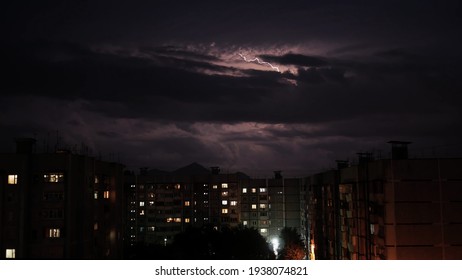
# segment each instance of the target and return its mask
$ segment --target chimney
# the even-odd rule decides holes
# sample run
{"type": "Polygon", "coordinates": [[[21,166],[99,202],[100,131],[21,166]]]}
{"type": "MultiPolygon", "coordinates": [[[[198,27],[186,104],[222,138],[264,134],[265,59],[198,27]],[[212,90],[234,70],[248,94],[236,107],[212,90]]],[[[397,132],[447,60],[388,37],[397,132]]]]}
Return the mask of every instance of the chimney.
{"type": "Polygon", "coordinates": [[[388,143],[392,145],[392,159],[396,160],[407,159],[408,159],[408,148],[407,146],[413,142],[399,141],[390,141],[386,143],[388,143]]]}
{"type": "Polygon", "coordinates": [[[32,138],[17,138],[16,140],[15,138],[16,146],[16,153],[21,154],[29,154],[33,153],[35,149],[36,139],[32,138]]]}
{"type": "Polygon", "coordinates": [[[278,170],[280,171],[274,171],[274,179],[280,179],[284,178],[282,176],[282,171],[278,170]]]}

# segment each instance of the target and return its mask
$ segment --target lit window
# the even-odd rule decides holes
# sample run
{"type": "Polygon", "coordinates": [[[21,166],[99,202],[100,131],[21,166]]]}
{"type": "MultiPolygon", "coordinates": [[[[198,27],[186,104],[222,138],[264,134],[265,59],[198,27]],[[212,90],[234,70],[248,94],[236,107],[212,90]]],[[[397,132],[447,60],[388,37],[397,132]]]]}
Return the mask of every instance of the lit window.
{"type": "Polygon", "coordinates": [[[9,259],[15,259],[15,249],[6,249],[6,258],[9,259]]]}
{"type": "Polygon", "coordinates": [[[236,206],[237,205],[237,201],[231,201],[230,204],[232,206],[236,206]]]}
{"type": "Polygon", "coordinates": [[[141,207],[145,206],[145,202],[144,201],[140,201],[139,204],[140,208],[141,207]]]}
{"type": "Polygon", "coordinates": [[[13,184],[17,184],[18,175],[14,174],[12,175],[8,175],[8,184],[13,185],[13,184]]]}
{"type": "Polygon", "coordinates": [[[228,188],[228,184],[226,183],[224,183],[220,185],[222,186],[220,187],[224,188],[228,188]]]}
{"type": "Polygon", "coordinates": [[[223,208],[221,212],[223,213],[221,214],[227,214],[228,213],[228,209],[227,208],[223,208]]]}
{"type": "Polygon", "coordinates": [[[190,223],[190,218],[185,218],[185,223],[190,223]]]}
{"type": "Polygon", "coordinates": [[[135,188],[137,186],[133,184],[132,183],[131,188],[135,188]]]}
{"type": "Polygon", "coordinates": [[[95,176],[94,179],[94,183],[97,184],[99,183],[99,179],[98,176],[95,176]]]}
{"type": "Polygon", "coordinates": [[[242,193],[247,193],[247,188],[242,188],[242,193]]]}
{"type": "Polygon", "coordinates": [[[222,200],[222,205],[227,205],[228,203],[228,201],[226,200],[222,200]]]}
{"type": "Polygon", "coordinates": [[[154,201],[149,201],[149,206],[153,206],[154,205],[154,201]]]}
{"type": "Polygon", "coordinates": [[[173,222],[173,218],[170,217],[166,219],[166,222],[169,223],[173,222]]]}
{"type": "Polygon", "coordinates": [[[47,237],[50,238],[59,238],[60,236],[60,228],[51,228],[47,230],[47,237]]]}
{"type": "Polygon", "coordinates": [[[219,187],[217,185],[213,185],[212,187],[213,189],[217,189],[219,187]]]}
{"type": "Polygon", "coordinates": [[[140,210],[139,215],[143,216],[144,214],[145,216],[145,211],[144,210],[140,210]]]}
{"type": "Polygon", "coordinates": [[[184,204],[186,206],[190,206],[190,201],[185,201],[184,204]]]}
{"type": "Polygon", "coordinates": [[[155,194],[153,193],[148,193],[148,197],[150,198],[154,198],[155,196],[155,194]]]}
{"type": "Polygon", "coordinates": [[[266,209],[266,204],[260,204],[260,209],[266,209]]]}
{"type": "Polygon", "coordinates": [[[98,191],[94,191],[94,199],[98,199],[98,191]]]}
{"type": "Polygon", "coordinates": [[[110,195],[110,192],[109,191],[105,191],[103,192],[103,196],[105,199],[109,199],[110,195]]]}
{"type": "Polygon", "coordinates": [[[252,204],[251,207],[251,209],[257,209],[257,205],[256,204],[252,204]]]}
{"type": "Polygon", "coordinates": [[[98,224],[96,221],[94,224],[94,229],[95,231],[98,230],[98,224]]]}
{"type": "Polygon", "coordinates": [[[262,233],[267,233],[267,228],[261,228],[260,231],[262,233]]]}
{"type": "Polygon", "coordinates": [[[242,222],[244,226],[247,226],[248,222],[245,220],[242,222]]]}
{"type": "Polygon", "coordinates": [[[252,193],[256,193],[256,188],[252,188],[251,191],[252,193]]]}
{"type": "Polygon", "coordinates": [[[222,196],[228,196],[228,191],[223,191],[222,194],[222,196]]]}
{"type": "Polygon", "coordinates": [[[174,222],[179,223],[181,222],[181,218],[174,218],[174,222]]]}
{"type": "Polygon", "coordinates": [[[44,174],[44,181],[47,182],[52,183],[56,183],[63,182],[64,180],[64,174],[62,173],[52,173],[48,174],[44,174]]]}
{"type": "Polygon", "coordinates": [[[176,184],[174,188],[178,190],[181,189],[181,188],[180,184],[176,184]]]}
{"type": "Polygon", "coordinates": [[[260,188],[259,192],[260,190],[260,193],[265,193],[266,192],[266,188],[260,188]]]}
{"type": "Polygon", "coordinates": [[[151,226],[147,228],[147,231],[154,232],[155,231],[155,227],[153,226],[151,226]]]}

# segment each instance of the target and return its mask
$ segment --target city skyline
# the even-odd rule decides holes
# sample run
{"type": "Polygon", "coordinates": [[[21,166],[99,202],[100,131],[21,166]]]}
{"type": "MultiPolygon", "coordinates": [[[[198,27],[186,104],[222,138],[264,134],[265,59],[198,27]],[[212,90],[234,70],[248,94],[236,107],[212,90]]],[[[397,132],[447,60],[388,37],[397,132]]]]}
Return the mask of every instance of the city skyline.
{"type": "Polygon", "coordinates": [[[6,73],[0,86],[0,100],[4,106],[0,114],[0,129],[7,132],[0,140],[1,152],[13,151],[13,137],[36,137],[40,147],[46,139],[54,139],[57,130],[63,143],[73,146],[84,143],[97,154],[115,154],[133,170],[143,167],[171,170],[195,161],[207,166],[218,166],[227,171],[240,171],[270,177],[273,170],[282,170],[287,176],[304,176],[332,167],[337,159],[354,159],[356,152],[375,150],[388,151],[387,140],[411,141],[410,150],[433,152],[431,147],[442,147],[452,156],[462,156],[461,119],[460,48],[461,5],[456,1],[392,1],[369,3],[358,1],[288,1],[281,3],[274,1],[231,2],[147,1],[128,3],[120,1],[77,2],[43,1],[27,1],[19,3],[8,3],[2,11],[2,68],[6,73]]]}

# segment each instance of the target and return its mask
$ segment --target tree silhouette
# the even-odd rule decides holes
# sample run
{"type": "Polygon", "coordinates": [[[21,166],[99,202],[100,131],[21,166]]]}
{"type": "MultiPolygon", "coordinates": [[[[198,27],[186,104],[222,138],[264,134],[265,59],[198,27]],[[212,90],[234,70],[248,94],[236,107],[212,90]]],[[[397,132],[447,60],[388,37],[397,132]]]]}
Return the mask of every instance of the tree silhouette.
{"type": "Polygon", "coordinates": [[[295,228],[290,228],[286,227],[281,230],[280,237],[282,244],[282,248],[279,254],[279,259],[292,260],[299,260],[305,258],[305,249],[303,241],[300,235],[295,228]]]}
{"type": "Polygon", "coordinates": [[[211,227],[206,227],[202,228],[190,228],[183,232],[175,236],[172,246],[172,253],[174,258],[181,259],[237,259],[241,260],[246,259],[269,259],[274,257],[266,240],[260,235],[256,229],[240,227],[232,228],[224,228],[220,231],[216,230],[211,227]]]}

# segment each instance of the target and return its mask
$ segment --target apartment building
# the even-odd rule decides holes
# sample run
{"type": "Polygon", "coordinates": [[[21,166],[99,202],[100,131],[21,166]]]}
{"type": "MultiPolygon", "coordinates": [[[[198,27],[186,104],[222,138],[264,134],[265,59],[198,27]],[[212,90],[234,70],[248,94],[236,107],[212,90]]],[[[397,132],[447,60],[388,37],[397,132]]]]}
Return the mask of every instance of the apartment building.
{"type": "Polygon", "coordinates": [[[65,150],[58,150],[53,153],[35,153],[35,139],[16,139],[17,149],[16,153],[0,154],[0,241],[1,259],[116,259],[122,257],[123,223],[123,164],[101,161],[89,156],[75,154],[65,150]]]}
{"type": "Polygon", "coordinates": [[[195,163],[172,172],[163,172],[142,170],[139,175],[129,174],[126,178],[126,184],[127,196],[126,200],[127,208],[127,240],[131,247],[137,243],[158,244],[168,244],[172,242],[175,235],[183,231],[188,227],[196,227],[211,226],[218,230],[224,227],[236,227],[240,222],[240,178],[245,175],[239,173],[231,174],[220,174],[218,168],[207,169],[195,163]]]}
{"type": "Polygon", "coordinates": [[[253,179],[242,173],[221,174],[218,167],[207,169],[196,163],[172,172],[152,171],[142,170],[139,175],[130,174],[126,176],[127,209],[125,218],[129,222],[126,229],[129,246],[133,246],[137,243],[156,244],[169,244],[175,235],[183,231],[188,227],[212,227],[219,230],[225,227],[235,227],[240,226],[256,228],[261,235],[269,239],[278,236],[280,231],[284,227],[293,227],[301,230],[300,202],[302,183],[302,179],[286,179],[279,175],[272,179],[253,179]]]}
{"type": "Polygon", "coordinates": [[[439,158],[409,159],[407,153],[407,142],[392,141],[392,158],[375,160],[371,154],[359,154],[359,163],[353,166],[341,166],[338,170],[317,174],[308,178],[308,217],[307,224],[310,230],[310,240],[314,246],[312,254],[321,259],[462,259],[462,164],[462,159],[439,158]]]}

